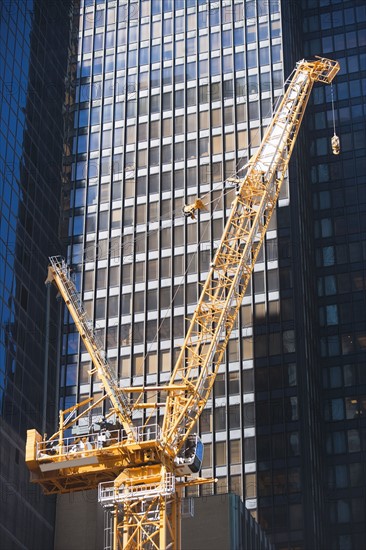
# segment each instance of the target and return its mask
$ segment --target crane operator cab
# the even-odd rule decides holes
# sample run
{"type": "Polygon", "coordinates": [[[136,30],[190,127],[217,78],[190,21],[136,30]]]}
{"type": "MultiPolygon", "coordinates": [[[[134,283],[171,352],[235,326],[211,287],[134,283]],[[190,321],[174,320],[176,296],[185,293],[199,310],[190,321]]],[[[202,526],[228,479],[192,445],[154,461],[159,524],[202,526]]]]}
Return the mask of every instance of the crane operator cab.
{"type": "Polygon", "coordinates": [[[197,434],[190,434],[180,452],[174,460],[176,470],[176,475],[180,476],[191,475],[200,471],[202,466],[204,446],[200,438],[197,434]]]}

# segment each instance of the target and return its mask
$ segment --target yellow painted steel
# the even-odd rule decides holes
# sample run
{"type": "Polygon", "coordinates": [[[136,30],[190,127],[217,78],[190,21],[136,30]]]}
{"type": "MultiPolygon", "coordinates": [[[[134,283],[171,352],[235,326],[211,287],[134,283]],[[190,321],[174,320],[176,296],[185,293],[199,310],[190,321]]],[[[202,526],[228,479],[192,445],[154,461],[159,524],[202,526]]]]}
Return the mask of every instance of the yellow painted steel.
{"type": "Polygon", "coordinates": [[[55,283],[65,302],[93,362],[93,371],[101,382],[106,393],[100,400],[89,399],[61,413],[59,430],[48,441],[34,430],[28,430],[26,460],[33,481],[40,484],[46,493],[61,493],[99,487],[99,500],[113,509],[113,550],[180,549],[181,499],[183,487],[216,481],[178,476],[175,459],[193,429],[208,399],[267,229],[276,204],[313,84],[317,82],[330,83],[339,70],[339,63],[323,58],[299,62],[282,100],[255,155],[249,161],[245,178],[233,180],[237,185],[237,192],[226,226],[168,386],[156,389],[167,393],[163,426],[151,433],[150,417],[161,403],[149,403],[145,396],[150,387],[120,389],[91,328],[65,263],[60,258],[52,258],[47,281],[55,283]],[[110,433],[107,447],[100,442],[97,433],[64,437],[67,430],[92,414],[106,398],[112,403],[108,418],[117,418],[122,427],[110,433]],[[133,411],[139,408],[152,409],[143,427],[136,428],[132,421],[133,411]],[[137,393],[137,399],[129,399],[137,393]]]}

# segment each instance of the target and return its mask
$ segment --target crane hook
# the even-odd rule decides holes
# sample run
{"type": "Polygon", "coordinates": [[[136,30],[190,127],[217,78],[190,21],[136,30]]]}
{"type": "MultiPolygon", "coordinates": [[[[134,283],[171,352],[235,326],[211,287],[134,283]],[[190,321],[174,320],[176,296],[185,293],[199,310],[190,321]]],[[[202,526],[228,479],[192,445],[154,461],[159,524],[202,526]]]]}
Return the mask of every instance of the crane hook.
{"type": "Polygon", "coordinates": [[[334,155],[339,155],[340,153],[340,140],[339,138],[335,133],[331,139],[331,141],[332,151],[334,155]]]}
{"type": "Polygon", "coordinates": [[[333,84],[331,84],[331,98],[332,110],[333,126],[334,134],[332,138],[331,139],[331,143],[332,151],[334,155],[339,155],[340,153],[340,140],[339,138],[336,134],[335,113],[334,102],[334,95],[333,84]]]}

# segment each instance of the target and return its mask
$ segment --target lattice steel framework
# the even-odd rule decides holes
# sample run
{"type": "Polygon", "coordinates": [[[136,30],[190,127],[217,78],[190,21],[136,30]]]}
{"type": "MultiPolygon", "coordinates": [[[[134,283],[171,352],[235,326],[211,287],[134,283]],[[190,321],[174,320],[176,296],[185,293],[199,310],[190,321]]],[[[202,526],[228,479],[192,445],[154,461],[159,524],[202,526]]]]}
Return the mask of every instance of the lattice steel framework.
{"type": "Polygon", "coordinates": [[[285,94],[268,128],[257,152],[249,161],[247,173],[243,180],[237,180],[238,190],[221,240],[183,345],[171,378],[171,384],[183,383],[189,390],[169,395],[163,427],[164,443],[174,450],[178,450],[193,428],[208,399],[248,284],[269,223],[274,210],[292,153],[313,84],[317,81],[330,83],[340,68],[337,62],[321,58],[311,62],[303,60],[299,62],[285,94]]]}

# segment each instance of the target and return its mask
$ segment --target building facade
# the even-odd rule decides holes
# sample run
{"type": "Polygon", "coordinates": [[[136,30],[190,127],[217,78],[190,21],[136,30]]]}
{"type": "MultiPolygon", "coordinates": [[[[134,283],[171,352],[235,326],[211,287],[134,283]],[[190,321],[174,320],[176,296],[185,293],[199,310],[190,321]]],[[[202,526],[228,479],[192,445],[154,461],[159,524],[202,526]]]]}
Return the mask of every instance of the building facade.
{"type": "Polygon", "coordinates": [[[217,495],[203,496],[194,499],[194,515],[182,519],[182,550],[198,549],[203,550],[230,550],[234,548],[243,548],[247,550],[273,550],[274,546],[269,541],[265,534],[243,503],[239,496],[232,493],[217,495]]]}
{"type": "MultiPolygon", "coordinates": [[[[325,2],[209,0],[83,1],[76,26],[77,58],[71,60],[65,166],[64,238],[68,246],[67,260],[71,264],[85,307],[104,341],[108,360],[123,385],[155,385],[167,382],[212,257],[224,227],[235,191],[226,178],[243,174],[243,168],[259,144],[274,107],[297,60],[320,52],[334,58],[332,25],[326,29],[324,14],[339,11],[325,2]],[[207,208],[194,220],[185,218],[181,208],[200,196],[207,208]],[[324,27],[323,43],[315,35],[324,27]]],[[[286,180],[257,265],[215,385],[213,396],[198,426],[205,444],[204,475],[218,477],[215,493],[236,492],[279,549],[326,548],[327,531],[338,509],[358,510],[360,497],[355,480],[354,499],[345,505],[333,478],[329,482],[324,479],[335,453],[322,443],[341,428],[346,439],[346,428],[332,425],[332,406],[337,407],[345,384],[338,377],[339,393],[334,397],[333,386],[322,387],[322,367],[329,369],[324,350],[339,325],[328,327],[324,320],[335,311],[331,300],[317,292],[316,282],[329,275],[318,254],[331,254],[332,240],[323,244],[321,230],[335,213],[327,211],[328,221],[322,221],[323,213],[313,200],[329,201],[334,179],[318,180],[329,169],[325,141],[331,137],[329,89],[317,88],[286,180]],[[315,130],[320,132],[313,144],[315,130]]],[[[90,359],[81,346],[75,327],[65,315],[61,361],[61,409],[101,391],[100,385],[89,377],[90,359]]],[[[361,23],[364,9],[350,3],[350,42],[361,23]]],[[[358,542],[340,531],[337,549],[358,542]]],[[[362,68],[362,60],[352,51],[352,67],[362,68]]],[[[338,174],[339,187],[343,187],[339,161],[331,162],[338,174]]],[[[337,358],[329,359],[340,377],[339,346],[337,358]]],[[[350,427],[353,445],[358,427],[350,427]]],[[[359,411],[351,424],[362,422],[359,411]]],[[[349,399],[354,401],[356,393],[350,389],[349,399]]],[[[345,72],[339,82],[349,81],[345,72]]],[[[357,397],[358,412],[363,401],[357,397]]],[[[352,469],[362,473],[362,465],[352,469]]],[[[359,453],[354,462],[362,463],[359,453]]]]}
{"type": "Polygon", "coordinates": [[[24,463],[24,453],[26,429],[34,427],[52,434],[55,425],[57,365],[57,344],[59,328],[59,310],[56,301],[52,301],[51,322],[46,326],[47,292],[44,284],[48,254],[59,250],[61,245],[58,237],[61,190],[60,179],[63,145],[63,123],[62,114],[64,79],[66,73],[69,20],[68,2],[58,5],[53,2],[38,0],[30,1],[12,0],[1,4],[1,34],[0,61],[1,83],[1,188],[0,301],[1,317],[0,340],[0,427],[1,442],[0,479],[0,546],[6,550],[17,549],[49,550],[52,546],[55,505],[54,499],[44,498],[38,488],[29,484],[29,472],[24,463]],[[49,357],[45,355],[48,347],[49,357]]]}
{"type": "Polygon", "coordinates": [[[364,546],[366,538],[365,521],[366,516],[365,455],[366,400],[365,357],[366,343],[365,306],[365,210],[366,206],[365,187],[366,164],[365,157],[366,136],[365,132],[366,40],[366,9],[362,2],[308,2],[304,11],[304,53],[320,51],[326,56],[332,56],[340,62],[341,70],[334,84],[335,126],[342,143],[342,152],[338,158],[331,155],[328,136],[333,130],[332,94],[330,89],[317,89],[313,97],[310,116],[307,121],[310,139],[311,187],[313,210],[313,230],[315,258],[315,271],[317,280],[318,356],[317,368],[322,377],[321,412],[324,434],[322,441],[324,501],[323,521],[326,527],[325,535],[331,548],[348,549],[364,546]]]}

